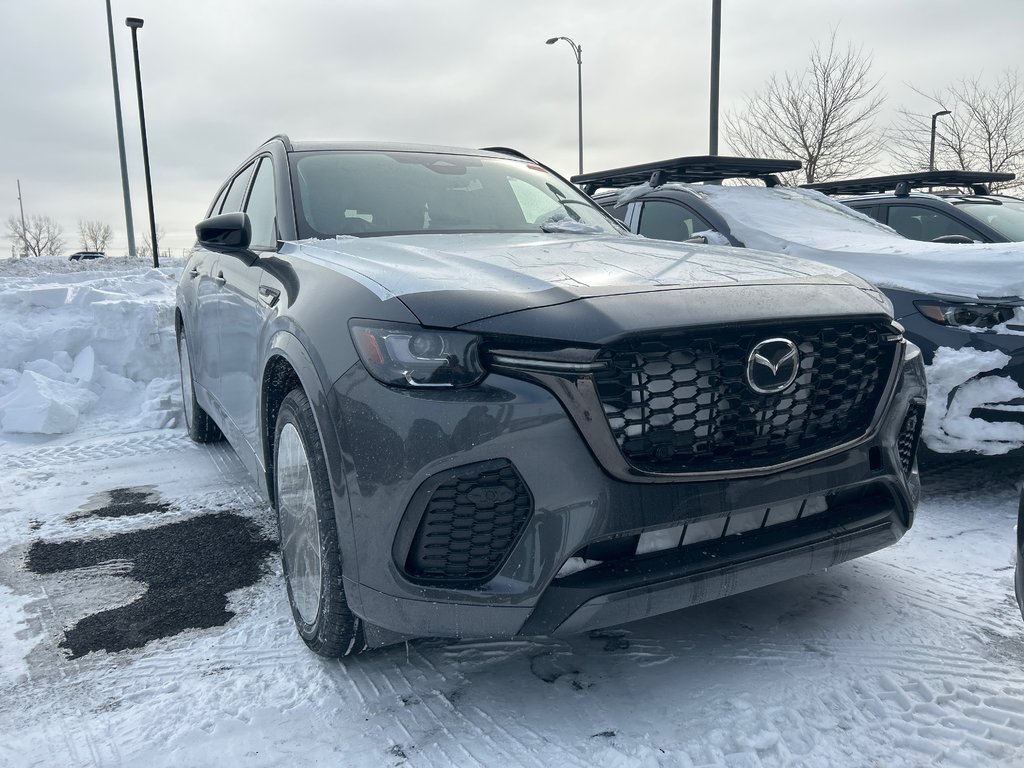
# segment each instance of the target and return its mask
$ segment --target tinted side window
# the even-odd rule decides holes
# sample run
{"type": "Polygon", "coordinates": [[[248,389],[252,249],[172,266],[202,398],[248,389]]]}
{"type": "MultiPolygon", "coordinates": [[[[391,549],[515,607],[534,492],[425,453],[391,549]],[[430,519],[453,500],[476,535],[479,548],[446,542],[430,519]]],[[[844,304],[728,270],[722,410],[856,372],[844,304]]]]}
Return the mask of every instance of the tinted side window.
{"type": "Polygon", "coordinates": [[[273,164],[269,157],[264,157],[259,164],[245,208],[250,220],[252,231],[251,248],[275,248],[277,240],[275,182],[273,164]]]}
{"type": "Polygon", "coordinates": [[[624,223],[626,215],[627,214],[629,205],[627,204],[615,206],[603,206],[608,213],[619,221],[624,223]]]}
{"type": "Polygon", "coordinates": [[[638,233],[650,238],[678,241],[686,240],[696,232],[715,229],[709,224],[690,210],[679,204],[665,201],[648,201],[643,203],[638,233]]]}
{"type": "Polygon", "coordinates": [[[219,211],[221,213],[237,212],[242,210],[242,201],[254,164],[254,162],[245,167],[233,180],[225,196],[224,201],[219,211]]]}
{"type": "Polygon", "coordinates": [[[851,207],[858,212],[874,219],[882,223],[886,223],[882,213],[882,207],[877,205],[868,205],[864,206],[860,205],[852,205],[851,207]]]}
{"type": "Polygon", "coordinates": [[[980,239],[978,233],[947,215],[926,207],[910,205],[894,205],[889,207],[888,224],[905,237],[916,240],[931,241],[938,237],[949,235],[963,235],[973,239],[980,239]]]}

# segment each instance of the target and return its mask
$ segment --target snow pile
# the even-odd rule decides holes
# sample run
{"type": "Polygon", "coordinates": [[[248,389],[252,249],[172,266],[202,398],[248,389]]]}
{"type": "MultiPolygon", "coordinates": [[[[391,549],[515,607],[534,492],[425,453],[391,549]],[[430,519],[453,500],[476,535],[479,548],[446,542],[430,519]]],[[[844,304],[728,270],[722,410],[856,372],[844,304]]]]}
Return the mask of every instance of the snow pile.
{"type": "Polygon", "coordinates": [[[80,429],[84,420],[97,429],[172,427],[178,422],[181,407],[173,326],[174,289],[179,271],[178,267],[155,269],[121,265],[121,260],[111,260],[100,269],[74,269],[59,260],[32,260],[27,268],[24,261],[0,264],[0,373],[0,430],[7,434],[66,434],[80,429]]]}
{"type": "MultiPolygon", "coordinates": [[[[1024,296],[1024,243],[970,244],[948,244],[913,241],[899,235],[890,228],[814,190],[782,187],[695,185],[671,183],[663,187],[683,190],[707,202],[726,219],[731,231],[747,247],[819,261],[846,269],[879,286],[971,297],[995,297],[1024,296]]],[[[650,188],[645,184],[620,192],[619,203],[633,198],[650,188]]]]}

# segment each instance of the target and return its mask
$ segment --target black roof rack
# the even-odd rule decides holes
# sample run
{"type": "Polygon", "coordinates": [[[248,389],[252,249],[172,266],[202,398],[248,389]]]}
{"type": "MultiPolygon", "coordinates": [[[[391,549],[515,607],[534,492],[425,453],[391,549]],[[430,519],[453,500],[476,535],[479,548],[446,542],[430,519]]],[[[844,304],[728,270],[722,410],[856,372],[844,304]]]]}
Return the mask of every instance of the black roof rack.
{"type": "Polygon", "coordinates": [[[907,196],[911,189],[925,187],[966,187],[971,189],[974,194],[989,194],[988,182],[1012,181],[1016,175],[1012,173],[986,172],[955,170],[938,170],[936,171],[921,171],[892,175],[840,181],[805,184],[800,186],[820,191],[828,195],[856,195],[888,192],[893,191],[899,196],[907,196]]]}
{"type": "Polygon", "coordinates": [[[802,165],[799,160],[790,160],[717,156],[689,156],[572,176],[571,181],[583,187],[588,195],[600,188],[621,188],[649,182],[653,188],[671,182],[693,183],[697,182],[718,181],[730,178],[748,178],[761,179],[770,187],[780,183],[773,174],[801,169],[802,165]]]}

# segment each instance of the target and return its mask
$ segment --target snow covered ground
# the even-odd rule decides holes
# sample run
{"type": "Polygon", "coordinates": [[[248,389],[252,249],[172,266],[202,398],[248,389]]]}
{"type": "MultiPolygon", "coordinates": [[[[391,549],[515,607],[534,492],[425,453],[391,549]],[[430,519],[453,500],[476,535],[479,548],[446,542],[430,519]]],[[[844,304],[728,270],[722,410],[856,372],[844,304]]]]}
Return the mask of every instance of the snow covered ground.
{"type": "MultiPolygon", "coordinates": [[[[178,403],[160,381],[176,376],[170,313],[175,267],[159,271],[106,265],[54,275],[22,265],[0,274],[3,396],[22,391],[28,363],[50,360],[27,370],[71,389],[55,402],[81,401],[74,430],[48,435],[0,432],[0,766],[450,766],[967,766],[1024,766],[1024,626],[1012,597],[1012,531],[1024,462],[1013,457],[949,460],[927,473],[917,524],[897,546],[816,575],[620,628],[570,638],[492,643],[414,642],[338,663],[310,655],[293,631],[275,548],[275,521],[229,447],[192,445],[176,424],[178,403]],[[92,378],[74,373],[85,347],[93,348],[92,378]],[[26,339],[15,360],[11,339],[26,339]],[[70,321],[93,331],[72,335],[70,321]],[[49,291],[64,286],[64,305],[49,291]],[[51,296],[40,304],[25,294],[51,296]]],[[[5,409],[2,415],[49,402],[38,387],[5,409]]]]}

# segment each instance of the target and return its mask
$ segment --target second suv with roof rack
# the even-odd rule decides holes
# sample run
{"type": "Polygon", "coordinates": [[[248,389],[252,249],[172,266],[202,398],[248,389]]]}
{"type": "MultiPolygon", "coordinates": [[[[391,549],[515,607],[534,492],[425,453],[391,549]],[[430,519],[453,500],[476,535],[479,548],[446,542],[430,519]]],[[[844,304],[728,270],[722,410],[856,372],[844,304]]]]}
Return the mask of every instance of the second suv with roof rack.
{"type": "Polygon", "coordinates": [[[977,242],[994,243],[1024,241],[1024,200],[1004,195],[989,194],[990,183],[1012,181],[1016,175],[1005,173],[942,170],[918,172],[803,185],[828,195],[841,196],[840,202],[889,226],[907,238],[922,241],[957,243],[977,242]],[[944,188],[934,194],[932,188],[944,188]]]}

